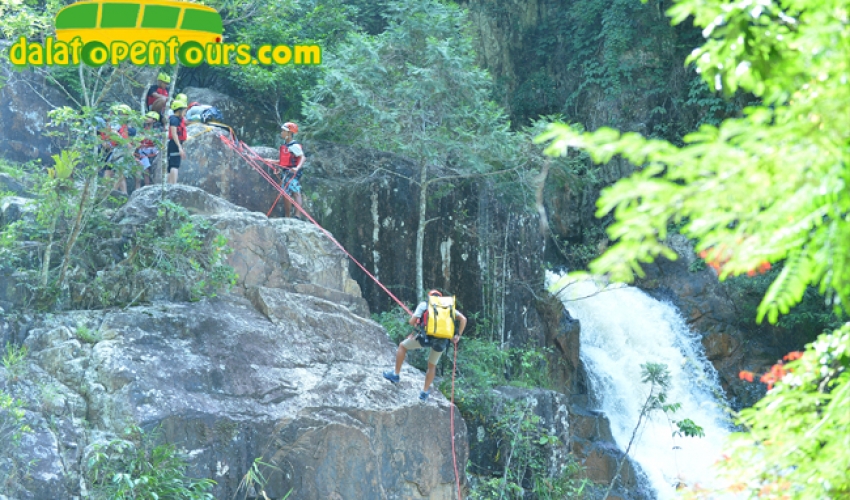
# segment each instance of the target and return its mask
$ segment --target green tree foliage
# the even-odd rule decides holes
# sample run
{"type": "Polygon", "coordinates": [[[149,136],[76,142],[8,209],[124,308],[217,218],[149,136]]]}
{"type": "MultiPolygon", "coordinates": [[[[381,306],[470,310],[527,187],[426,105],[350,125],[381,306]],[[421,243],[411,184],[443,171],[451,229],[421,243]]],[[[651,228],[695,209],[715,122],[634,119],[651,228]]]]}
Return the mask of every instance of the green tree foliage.
{"type": "MultiPolygon", "coordinates": [[[[30,172],[29,177],[36,186],[34,203],[39,207],[35,220],[26,217],[0,229],[0,263],[5,267],[13,267],[20,271],[20,285],[27,287],[35,305],[41,308],[64,307],[74,292],[85,291],[75,295],[76,305],[84,307],[103,307],[134,302],[133,297],[143,298],[146,284],[134,274],[145,269],[159,271],[162,276],[173,276],[191,283],[190,298],[194,300],[213,295],[236,282],[235,271],[226,263],[227,241],[217,230],[202,220],[195,220],[184,208],[167,201],[160,202],[158,216],[144,226],[126,243],[125,251],[104,260],[104,242],[114,238],[115,224],[110,218],[117,200],[110,197],[112,182],[98,189],[98,171],[103,165],[103,151],[98,148],[104,140],[97,135],[94,109],[84,107],[80,110],[64,107],[50,112],[53,133],[67,139],[66,149],[54,158],[55,165],[46,172],[30,172]],[[132,291],[132,297],[121,297],[116,288],[132,291]]],[[[132,154],[132,141],[111,133],[110,139],[126,152],[120,161],[111,164],[115,170],[129,173],[140,168],[132,154]]]]}
{"type": "MultiPolygon", "coordinates": [[[[850,26],[847,3],[842,0],[788,0],[753,3],[716,0],[682,0],[668,11],[676,24],[692,17],[707,39],[690,57],[709,86],[730,93],[741,89],[759,97],[762,104],[747,108],[742,117],[724,121],[719,127],[705,125],[685,138],[684,147],[608,129],[582,134],[565,125],[554,125],[539,140],[550,140],[549,152],[562,155],[572,146],[586,151],[599,163],[620,155],[642,168],[604,192],[598,204],[598,215],[613,213],[616,220],[608,230],[615,244],[591,265],[591,271],[627,282],[641,273],[640,262],[651,262],[656,256],[677,257],[664,243],[669,223],[684,223],[681,232],[694,239],[710,264],[719,269],[721,278],[755,272],[766,262],[785,262],[759,305],[758,318],[774,322],[804,298],[808,285],[817,287],[838,315],[847,314],[850,301],[850,143],[850,26]]],[[[808,346],[802,360],[788,366],[793,372],[777,382],[759,404],[741,415],[752,434],[739,435],[728,468],[750,496],[801,498],[840,498],[850,494],[850,458],[848,408],[850,393],[846,356],[850,343],[847,325],[808,346]]]]}
{"type": "Polygon", "coordinates": [[[43,38],[52,35],[54,29],[53,22],[55,14],[66,4],[61,0],[27,0],[23,1],[3,0],[0,4],[0,32],[6,39],[14,39],[23,35],[29,39],[43,38]]]}
{"type": "Polygon", "coordinates": [[[106,445],[95,445],[93,452],[88,458],[86,479],[93,499],[117,500],[144,499],[210,500],[214,497],[208,492],[216,482],[209,479],[194,479],[186,476],[187,463],[185,457],[171,444],[156,444],[160,433],[145,434],[141,429],[133,428],[126,431],[126,439],[118,439],[111,441],[106,445]]]}
{"type": "Polygon", "coordinates": [[[510,167],[520,168],[528,159],[517,155],[518,137],[509,133],[507,120],[501,108],[490,100],[491,82],[488,74],[477,67],[465,13],[457,7],[435,1],[399,0],[388,4],[387,28],[377,36],[353,32],[326,61],[322,80],[310,93],[304,109],[314,136],[401,154],[417,162],[417,178],[408,180],[419,185],[420,195],[417,240],[417,291],[422,291],[422,246],[425,230],[428,188],[432,183],[491,172],[509,163],[510,167]]]}
{"type": "Polygon", "coordinates": [[[26,414],[24,402],[20,399],[13,397],[13,393],[4,389],[0,389],[0,441],[3,445],[0,449],[0,458],[3,462],[3,466],[0,470],[0,490],[7,494],[16,494],[22,476],[28,472],[28,465],[19,463],[20,461],[16,453],[21,444],[22,437],[26,434],[34,432],[26,422],[26,414]]]}
{"type": "Polygon", "coordinates": [[[459,166],[487,170],[490,166],[481,158],[486,148],[474,146],[472,138],[492,138],[493,132],[506,131],[507,123],[500,109],[490,99],[491,83],[487,73],[475,66],[475,57],[464,14],[459,8],[432,0],[424,2],[401,0],[390,4],[386,31],[376,36],[353,32],[336,52],[327,56],[322,81],[309,95],[305,111],[316,137],[399,153],[429,165],[446,167],[450,161],[459,166]]]}
{"type": "MultiPolygon", "coordinates": [[[[344,39],[347,33],[357,30],[360,17],[358,7],[341,0],[321,0],[264,2],[248,0],[217,0],[208,3],[221,11],[225,22],[225,36],[228,41],[237,40],[257,48],[265,44],[276,45],[283,43],[295,45],[315,44],[322,48],[324,58],[335,51],[335,47],[344,39]]],[[[304,93],[309,91],[319,79],[322,71],[321,67],[296,66],[291,64],[264,66],[256,65],[240,66],[233,64],[228,67],[210,67],[203,65],[199,68],[184,70],[181,81],[199,85],[222,87],[229,92],[255,104],[277,118],[280,123],[300,117],[304,93]]]]}
{"type": "Polygon", "coordinates": [[[850,494],[850,476],[848,472],[850,448],[850,323],[832,334],[822,335],[799,360],[773,366],[772,375],[781,379],[764,398],[751,408],[742,410],[740,421],[748,431],[734,435],[730,453],[721,465],[732,482],[731,489],[748,493],[751,497],[768,498],[797,498],[802,499],[847,498],[850,494]]]}
{"type": "Polygon", "coordinates": [[[642,3],[632,0],[592,0],[581,2],[542,3],[537,7],[545,13],[532,20],[524,15],[525,3],[505,5],[502,1],[487,0],[469,3],[472,11],[497,25],[495,33],[484,33],[485,37],[495,35],[500,37],[500,51],[506,52],[512,63],[509,68],[500,68],[507,73],[497,78],[497,93],[509,109],[513,123],[525,124],[541,115],[560,113],[582,123],[605,123],[609,125],[638,127],[649,136],[678,140],[697,123],[717,123],[739,107],[735,101],[726,100],[700,83],[698,75],[692,70],[684,70],[679,63],[701,39],[699,31],[689,26],[669,26],[664,21],[662,12],[663,2],[642,3]]]}
{"type": "Polygon", "coordinates": [[[226,264],[226,255],[232,251],[227,245],[227,239],[202,218],[193,218],[187,209],[168,200],[158,202],[157,217],[149,222],[138,231],[134,238],[134,243],[129,251],[127,260],[132,269],[127,269],[128,280],[136,272],[146,269],[157,269],[167,276],[177,276],[192,284],[190,300],[197,300],[205,296],[215,296],[219,289],[228,288],[236,283],[237,276],[233,268],[226,264]]]}
{"type": "Polygon", "coordinates": [[[534,405],[528,401],[506,403],[500,410],[500,414],[489,431],[492,436],[497,436],[501,444],[496,460],[504,466],[500,475],[488,478],[483,477],[470,492],[469,498],[475,500],[503,499],[508,500],[522,500],[528,498],[543,500],[577,499],[584,498],[585,489],[590,482],[586,479],[580,479],[584,470],[571,454],[565,463],[559,463],[554,474],[550,471],[552,467],[551,458],[548,453],[555,446],[563,446],[558,437],[549,433],[543,426],[542,419],[534,413],[534,405]]]}

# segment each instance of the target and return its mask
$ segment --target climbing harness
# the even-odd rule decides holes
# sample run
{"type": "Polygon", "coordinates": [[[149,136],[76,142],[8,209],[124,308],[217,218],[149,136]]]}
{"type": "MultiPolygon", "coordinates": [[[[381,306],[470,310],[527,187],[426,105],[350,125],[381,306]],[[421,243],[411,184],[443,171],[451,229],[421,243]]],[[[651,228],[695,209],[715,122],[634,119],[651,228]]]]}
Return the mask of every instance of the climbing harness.
{"type": "MultiPolygon", "coordinates": [[[[267,213],[267,217],[271,217],[270,216],[274,209],[277,204],[283,195],[279,193],[276,199],[267,213]]],[[[295,178],[295,176],[294,176],[288,180],[285,186],[283,186],[283,191],[286,191],[288,189],[289,185],[295,178]]]]}

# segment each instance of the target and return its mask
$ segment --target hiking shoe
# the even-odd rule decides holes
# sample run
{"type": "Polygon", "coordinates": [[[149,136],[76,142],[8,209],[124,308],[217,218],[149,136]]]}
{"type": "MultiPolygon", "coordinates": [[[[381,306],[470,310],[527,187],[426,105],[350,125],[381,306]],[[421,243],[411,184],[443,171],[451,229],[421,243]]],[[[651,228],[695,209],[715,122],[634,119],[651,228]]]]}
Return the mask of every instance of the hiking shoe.
{"type": "Polygon", "coordinates": [[[398,384],[400,380],[400,376],[396,374],[392,371],[385,371],[387,372],[383,372],[383,377],[394,384],[398,384]]]}
{"type": "Polygon", "coordinates": [[[426,402],[428,400],[429,396],[429,392],[421,391],[419,397],[420,401],[426,402]]]}

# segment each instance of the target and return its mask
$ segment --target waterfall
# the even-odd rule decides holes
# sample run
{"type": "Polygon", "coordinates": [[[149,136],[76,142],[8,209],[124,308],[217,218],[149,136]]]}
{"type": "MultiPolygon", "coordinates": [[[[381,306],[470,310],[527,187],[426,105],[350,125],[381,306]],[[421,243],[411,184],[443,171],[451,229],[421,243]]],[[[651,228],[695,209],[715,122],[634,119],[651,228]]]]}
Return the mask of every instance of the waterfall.
{"type": "MultiPolygon", "coordinates": [[[[575,281],[562,290],[559,296],[570,314],[581,321],[581,359],[587,370],[591,393],[610,422],[612,434],[619,447],[625,451],[649,391],[649,385],[641,382],[641,363],[652,362],[666,364],[671,374],[671,386],[667,392],[669,403],[678,402],[682,407],[670,417],[676,420],[689,418],[702,427],[705,433],[703,438],[673,437],[670,422],[658,410],[639,432],[629,454],[642,468],[660,499],[674,498],[676,483],[709,485],[714,482],[713,464],[721,455],[721,447],[730,429],[717,373],[706,357],[698,336],[690,330],[674,306],[654,299],[638,289],[622,285],[601,286],[591,281],[575,281]]],[[[547,282],[553,283],[561,277],[547,272],[547,282]]]]}

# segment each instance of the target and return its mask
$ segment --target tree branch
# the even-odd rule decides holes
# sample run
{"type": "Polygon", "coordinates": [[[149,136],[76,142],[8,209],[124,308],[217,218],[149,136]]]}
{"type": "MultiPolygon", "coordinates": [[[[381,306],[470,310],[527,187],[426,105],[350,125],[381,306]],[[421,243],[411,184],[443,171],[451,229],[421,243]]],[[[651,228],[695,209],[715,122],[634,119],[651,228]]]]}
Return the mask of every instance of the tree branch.
{"type": "Polygon", "coordinates": [[[458,179],[463,179],[478,178],[509,173],[522,169],[525,165],[521,165],[513,168],[489,172],[481,173],[460,174],[451,176],[439,177],[426,181],[427,184],[458,179]]]}

